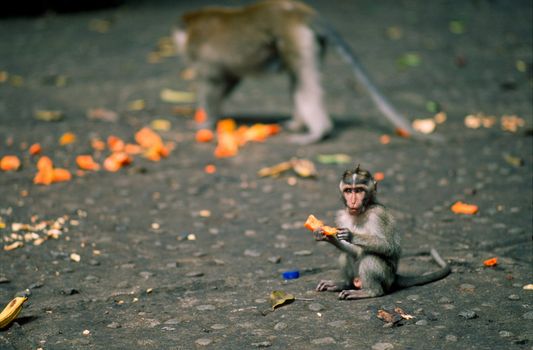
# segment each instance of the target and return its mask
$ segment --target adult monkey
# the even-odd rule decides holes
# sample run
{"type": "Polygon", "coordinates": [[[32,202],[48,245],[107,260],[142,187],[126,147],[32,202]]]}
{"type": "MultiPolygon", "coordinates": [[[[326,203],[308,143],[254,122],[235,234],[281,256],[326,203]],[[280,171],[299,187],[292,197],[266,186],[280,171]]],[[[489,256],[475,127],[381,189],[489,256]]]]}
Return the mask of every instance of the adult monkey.
{"type": "Polygon", "coordinates": [[[293,118],[286,126],[292,131],[300,131],[306,126],[307,133],[293,135],[290,140],[298,144],[309,144],[319,141],[331,133],[333,125],[324,105],[320,71],[320,62],[324,52],[326,41],[331,42],[350,65],[358,81],[364,86],[379,109],[399,130],[417,137],[424,137],[414,131],[407,120],[391,105],[371,80],[349,46],[333,28],[319,18],[318,14],[311,8],[300,2],[289,0],[265,0],[248,6],[235,8],[208,7],[184,14],[180,25],[172,33],[179,53],[183,54],[197,71],[198,77],[198,107],[204,109],[208,117],[208,121],[199,127],[213,128],[219,115],[222,102],[233,90],[243,77],[268,70],[281,68],[287,71],[290,79],[294,105],[293,118]]]}
{"type": "Polygon", "coordinates": [[[326,241],[332,244],[341,251],[340,261],[342,280],[338,282],[323,279],[317,286],[317,291],[325,291],[340,292],[339,299],[359,299],[376,297],[384,295],[393,290],[426,284],[446,277],[451,271],[449,265],[443,260],[435,249],[430,249],[430,254],[441,268],[437,271],[427,274],[415,276],[403,276],[396,273],[401,252],[399,237],[393,217],[385,207],[377,202],[376,194],[377,190],[377,184],[370,172],[357,166],[354,170],[345,171],[339,185],[345,207],[337,213],[336,224],[338,228],[338,234],[331,236],[324,235],[321,228],[315,231],[315,240],[320,241],[326,241]]]}

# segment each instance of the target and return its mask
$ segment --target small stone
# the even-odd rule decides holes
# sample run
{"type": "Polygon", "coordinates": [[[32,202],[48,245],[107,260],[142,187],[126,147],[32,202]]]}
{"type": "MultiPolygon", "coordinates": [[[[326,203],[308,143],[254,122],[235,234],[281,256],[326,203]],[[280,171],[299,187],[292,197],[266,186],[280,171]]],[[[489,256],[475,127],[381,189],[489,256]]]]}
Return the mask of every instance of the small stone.
{"type": "Polygon", "coordinates": [[[282,322],[279,322],[275,324],[274,329],[274,330],[279,331],[284,329],[287,328],[288,325],[286,323],[282,322]]]}
{"type": "Polygon", "coordinates": [[[245,230],[244,235],[247,237],[255,237],[257,236],[257,232],[254,230],[245,230]]]}
{"type": "Polygon", "coordinates": [[[244,252],[244,255],[250,257],[258,257],[262,254],[259,251],[250,249],[246,249],[244,252]]]}
{"type": "Polygon", "coordinates": [[[175,325],[180,323],[181,322],[177,319],[173,318],[174,319],[170,319],[164,322],[165,325],[175,325]]]}
{"type": "Polygon", "coordinates": [[[93,266],[97,266],[101,264],[100,263],[99,261],[95,259],[91,259],[90,261],[89,259],[89,265],[93,266]]]}
{"type": "Polygon", "coordinates": [[[513,295],[509,295],[508,298],[510,300],[520,300],[520,296],[515,294],[511,294],[513,295]]]}
{"type": "Polygon", "coordinates": [[[309,310],[316,312],[324,310],[324,306],[322,304],[318,303],[312,303],[308,305],[309,310]]]}
{"type": "Polygon", "coordinates": [[[446,341],[451,342],[456,342],[457,340],[457,336],[449,334],[450,335],[446,335],[446,338],[445,336],[446,341]]]}
{"type": "Polygon", "coordinates": [[[153,276],[154,274],[154,273],[146,271],[143,271],[139,273],[139,276],[145,279],[147,279],[153,276]]]}
{"type": "Polygon", "coordinates": [[[407,300],[414,301],[418,301],[420,298],[420,296],[418,295],[409,295],[408,297],[407,295],[407,300]]]}
{"type": "Polygon", "coordinates": [[[390,343],[377,343],[373,345],[372,345],[371,349],[374,350],[390,350],[394,348],[394,346],[390,343]]]}
{"type": "Polygon", "coordinates": [[[337,342],[331,337],[323,337],[325,338],[320,338],[312,340],[311,343],[315,345],[325,345],[334,344],[337,342]]]}
{"type": "Polygon", "coordinates": [[[308,256],[312,254],[312,251],[308,250],[299,250],[301,251],[296,251],[295,250],[294,255],[299,256],[308,256]]]}
{"type": "Polygon", "coordinates": [[[79,293],[79,291],[77,289],[73,288],[65,288],[61,290],[61,294],[68,295],[80,294],[79,293]]]}
{"type": "Polygon", "coordinates": [[[117,322],[112,322],[106,326],[107,328],[116,329],[121,328],[121,324],[120,324],[117,322]]]}
{"type": "Polygon", "coordinates": [[[5,283],[9,283],[10,281],[9,279],[4,276],[0,276],[0,284],[5,283]]]}
{"type": "Polygon", "coordinates": [[[196,307],[197,310],[202,311],[209,311],[214,310],[217,308],[213,305],[207,304],[205,305],[200,305],[196,307]]]}
{"type": "Polygon", "coordinates": [[[428,321],[424,319],[422,320],[420,320],[415,323],[415,324],[420,326],[424,326],[428,325],[428,321]]]}
{"type": "Polygon", "coordinates": [[[90,331],[89,330],[85,330],[81,333],[85,336],[86,336],[90,335],[90,331]]]}
{"type": "Polygon", "coordinates": [[[166,264],[166,268],[170,269],[175,268],[178,266],[177,262],[171,262],[166,264]]]}
{"type": "Polygon", "coordinates": [[[454,302],[449,298],[447,297],[440,297],[442,298],[438,299],[438,303],[441,304],[450,304],[454,302]]]}
{"type": "Polygon", "coordinates": [[[189,272],[184,276],[189,277],[200,277],[204,276],[204,273],[199,271],[193,271],[189,272]]]}
{"type": "Polygon", "coordinates": [[[455,305],[451,304],[445,304],[441,306],[446,310],[451,310],[455,309],[455,305]]]}
{"type": "Polygon", "coordinates": [[[426,315],[426,319],[430,321],[437,321],[438,319],[439,313],[434,312],[430,312],[426,315]]]}
{"type": "Polygon", "coordinates": [[[196,344],[202,346],[206,346],[212,343],[212,340],[208,338],[200,338],[195,341],[196,344]]]}
{"type": "Polygon", "coordinates": [[[271,347],[272,345],[272,343],[268,341],[263,341],[265,342],[252,343],[251,345],[254,347],[260,348],[264,348],[271,347]]]}
{"type": "Polygon", "coordinates": [[[500,331],[499,334],[500,337],[504,338],[508,338],[513,336],[514,334],[512,332],[506,331],[500,331]]]}
{"type": "Polygon", "coordinates": [[[279,256],[273,256],[268,258],[268,261],[274,264],[277,264],[281,262],[281,257],[279,256]]]}
{"type": "Polygon", "coordinates": [[[470,310],[467,310],[460,312],[458,315],[466,319],[474,319],[478,317],[477,313],[474,311],[470,310]]]}
{"type": "Polygon", "coordinates": [[[30,289],[36,289],[40,288],[45,284],[41,282],[37,282],[32,284],[27,288],[30,289]]]}
{"type": "Polygon", "coordinates": [[[210,328],[214,330],[221,330],[227,328],[227,325],[221,324],[213,324],[210,328]]]}
{"type": "Polygon", "coordinates": [[[466,284],[461,284],[459,287],[460,291],[465,292],[474,292],[476,287],[475,286],[471,284],[468,284],[464,283],[466,284]]]}
{"type": "Polygon", "coordinates": [[[529,320],[533,320],[533,311],[530,311],[522,315],[523,318],[529,320]]]}

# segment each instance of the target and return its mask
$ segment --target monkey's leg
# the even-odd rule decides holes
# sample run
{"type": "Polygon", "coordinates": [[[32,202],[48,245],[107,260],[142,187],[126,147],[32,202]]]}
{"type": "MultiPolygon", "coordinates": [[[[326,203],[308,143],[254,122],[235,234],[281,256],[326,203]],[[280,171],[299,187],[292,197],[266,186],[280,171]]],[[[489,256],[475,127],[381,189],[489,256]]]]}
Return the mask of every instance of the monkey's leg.
{"type": "Polygon", "coordinates": [[[220,110],[224,98],[229,95],[238,84],[240,80],[238,78],[226,76],[218,76],[214,78],[204,78],[199,81],[198,90],[198,103],[199,107],[204,109],[207,115],[207,120],[196,127],[200,129],[206,128],[210,129],[214,129],[217,120],[220,116],[220,110]]]}
{"type": "Polygon", "coordinates": [[[295,135],[290,138],[291,142],[299,144],[309,144],[319,141],[332,131],[333,126],[325,107],[323,99],[323,92],[321,82],[319,62],[319,50],[316,37],[313,31],[306,26],[297,26],[292,29],[291,36],[293,40],[291,44],[295,48],[293,52],[283,53],[288,56],[286,60],[289,66],[289,69],[295,78],[295,84],[293,97],[294,103],[294,121],[293,126],[299,126],[298,124],[303,122],[308,127],[308,134],[303,134],[295,135]]]}
{"type": "Polygon", "coordinates": [[[340,292],[339,299],[343,299],[348,300],[370,298],[381,296],[385,294],[385,288],[389,288],[393,283],[395,274],[391,267],[382,259],[376,256],[369,255],[361,259],[359,266],[359,272],[361,284],[361,290],[344,290],[340,292]]]}
{"type": "Polygon", "coordinates": [[[344,253],[339,256],[339,264],[341,268],[341,275],[342,281],[337,282],[330,280],[324,280],[320,281],[316,288],[317,291],[323,291],[338,292],[343,290],[356,288],[354,281],[359,278],[357,275],[358,268],[358,264],[357,259],[354,258],[345,253],[344,253]]]}

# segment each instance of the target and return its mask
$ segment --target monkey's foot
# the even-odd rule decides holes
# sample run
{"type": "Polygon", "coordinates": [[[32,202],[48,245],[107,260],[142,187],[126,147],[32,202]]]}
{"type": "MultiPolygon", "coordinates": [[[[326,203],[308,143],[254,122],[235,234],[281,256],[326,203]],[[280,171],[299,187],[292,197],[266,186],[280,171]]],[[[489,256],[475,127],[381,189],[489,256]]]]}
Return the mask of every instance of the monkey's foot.
{"type": "Polygon", "coordinates": [[[301,121],[293,119],[291,119],[283,123],[283,128],[291,132],[297,132],[302,131],[305,125],[301,121]]]}
{"type": "Polygon", "coordinates": [[[320,281],[316,288],[317,291],[323,291],[336,292],[341,290],[341,288],[339,288],[338,284],[333,281],[329,280],[324,280],[320,281]]]}
{"type": "Polygon", "coordinates": [[[326,136],[322,134],[296,134],[298,135],[293,135],[289,137],[289,142],[300,145],[307,145],[319,142],[320,141],[326,136]]]}
{"type": "Polygon", "coordinates": [[[339,293],[339,299],[344,300],[351,300],[360,299],[371,298],[376,297],[381,295],[381,294],[373,292],[366,290],[344,290],[339,293]]]}

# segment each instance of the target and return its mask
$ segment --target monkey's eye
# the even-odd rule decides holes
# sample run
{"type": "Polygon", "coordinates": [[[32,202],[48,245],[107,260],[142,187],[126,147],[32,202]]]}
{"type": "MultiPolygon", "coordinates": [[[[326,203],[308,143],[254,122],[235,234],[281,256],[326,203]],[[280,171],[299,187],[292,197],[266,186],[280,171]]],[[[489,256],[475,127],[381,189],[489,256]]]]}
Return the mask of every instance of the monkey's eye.
{"type": "Polygon", "coordinates": [[[359,187],[355,189],[355,193],[359,193],[364,192],[364,189],[359,187]]]}
{"type": "Polygon", "coordinates": [[[351,188],[345,188],[343,192],[347,194],[354,193],[352,192],[356,191],[355,189],[351,188]]]}

